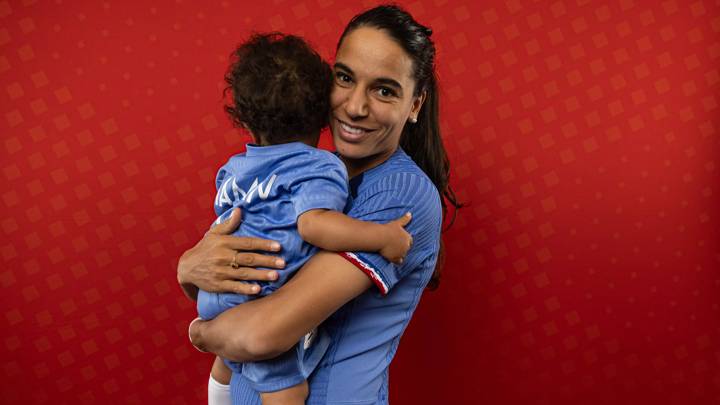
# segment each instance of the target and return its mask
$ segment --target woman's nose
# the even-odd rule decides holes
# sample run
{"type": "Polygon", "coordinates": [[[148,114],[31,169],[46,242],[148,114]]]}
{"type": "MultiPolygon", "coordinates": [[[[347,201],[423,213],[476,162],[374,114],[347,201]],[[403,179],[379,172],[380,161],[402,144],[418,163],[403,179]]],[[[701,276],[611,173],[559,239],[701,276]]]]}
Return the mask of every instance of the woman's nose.
{"type": "Polygon", "coordinates": [[[360,118],[364,117],[368,115],[368,102],[366,93],[364,89],[360,86],[356,86],[349,92],[345,107],[346,112],[350,118],[360,118]]]}

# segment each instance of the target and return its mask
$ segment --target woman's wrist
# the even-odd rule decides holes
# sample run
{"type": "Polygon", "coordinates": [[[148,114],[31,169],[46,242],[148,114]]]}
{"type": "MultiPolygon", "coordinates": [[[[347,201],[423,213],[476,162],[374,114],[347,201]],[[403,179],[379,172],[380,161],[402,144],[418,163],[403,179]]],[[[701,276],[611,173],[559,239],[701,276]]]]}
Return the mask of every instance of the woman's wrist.
{"type": "Polygon", "coordinates": [[[196,301],[199,289],[191,280],[189,274],[191,274],[190,269],[187,264],[186,257],[194,249],[190,249],[183,254],[180,258],[178,262],[177,271],[177,277],[178,283],[182,289],[185,295],[191,300],[196,301]]]}

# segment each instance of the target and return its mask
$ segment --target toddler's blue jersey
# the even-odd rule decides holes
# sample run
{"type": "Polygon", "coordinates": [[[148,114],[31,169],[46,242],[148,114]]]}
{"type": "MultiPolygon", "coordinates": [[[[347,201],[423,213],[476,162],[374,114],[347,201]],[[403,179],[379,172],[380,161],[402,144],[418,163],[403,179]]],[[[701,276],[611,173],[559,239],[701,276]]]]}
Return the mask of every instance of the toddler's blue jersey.
{"type": "MultiPolygon", "coordinates": [[[[218,172],[216,179],[217,192],[214,204],[215,211],[218,216],[216,223],[224,222],[235,207],[241,207],[243,221],[234,235],[255,237],[279,241],[282,247],[280,255],[286,262],[285,268],[278,271],[279,279],[273,282],[261,282],[260,296],[264,296],[278,288],[315,253],[316,248],[302,240],[297,230],[297,218],[304,212],[314,209],[325,209],[342,211],[346,204],[348,193],[347,173],[344,165],[334,154],[297,142],[266,146],[247,145],[246,152],[232,157],[218,172]]],[[[198,297],[198,312],[203,319],[211,319],[227,309],[247,300],[248,296],[233,294],[218,294],[201,291],[198,297]]]]}
{"type": "MultiPolygon", "coordinates": [[[[321,329],[331,337],[331,343],[321,363],[309,379],[310,393],[307,404],[352,404],[357,405],[386,404],[388,400],[388,375],[390,363],[396,352],[401,337],[435,268],[440,240],[442,213],[439,193],[434,185],[415,163],[399,148],[386,162],[350,180],[351,195],[345,212],[356,219],[385,223],[398,218],[408,211],[414,215],[406,230],[413,236],[414,244],[402,265],[395,265],[376,253],[358,252],[341,254],[370,277],[376,287],[365,292],[341,308],[321,325],[321,329]]],[[[259,398],[242,376],[233,374],[232,391],[234,404],[260,404],[259,398]]]]}

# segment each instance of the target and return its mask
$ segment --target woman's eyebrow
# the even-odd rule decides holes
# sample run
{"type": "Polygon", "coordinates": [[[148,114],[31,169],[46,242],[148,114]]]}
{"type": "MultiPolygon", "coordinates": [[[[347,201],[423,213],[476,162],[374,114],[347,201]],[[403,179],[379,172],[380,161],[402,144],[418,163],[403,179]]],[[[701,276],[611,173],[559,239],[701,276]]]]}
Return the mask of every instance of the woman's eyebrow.
{"type": "Polygon", "coordinates": [[[354,74],[354,72],[346,65],[342,63],[338,62],[337,62],[334,64],[334,68],[340,69],[346,71],[347,73],[354,74]]]}
{"type": "Polygon", "coordinates": [[[402,87],[400,83],[393,79],[387,78],[381,78],[383,77],[375,79],[376,84],[382,84],[397,88],[398,90],[402,90],[402,87]]]}

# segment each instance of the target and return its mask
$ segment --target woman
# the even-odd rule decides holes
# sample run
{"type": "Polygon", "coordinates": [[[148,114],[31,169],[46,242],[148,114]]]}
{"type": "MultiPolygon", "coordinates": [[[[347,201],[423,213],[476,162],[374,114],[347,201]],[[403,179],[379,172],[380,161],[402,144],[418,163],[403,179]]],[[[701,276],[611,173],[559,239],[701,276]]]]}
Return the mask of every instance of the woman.
{"type": "MultiPolygon", "coordinates": [[[[388,402],[388,369],[402,335],[425,287],[434,275],[440,248],[440,232],[445,205],[438,190],[457,208],[454,196],[448,186],[449,166],[438,128],[438,97],[434,65],[435,52],[430,30],[414,21],[409,14],[395,6],[379,6],[351,19],[339,41],[334,68],[335,82],[331,97],[331,130],[336,148],[348,170],[351,192],[347,214],[357,219],[386,222],[412,211],[413,219],[406,229],[413,236],[414,244],[402,265],[392,264],[377,254],[362,252],[319,252],[285,285],[272,295],[235,307],[209,322],[194,322],[190,329],[191,339],[197,347],[236,361],[256,361],[274,357],[288,350],[308,332],[319,325],[330,335],[332,342],[320,365],[310,379],[309,404],[348,402],[355,404],[382,404],[388,402]]],[[[182,257],[178,269],[178,279],[189,297],[194,297],[198,287],[210,291],[231,291],[248,294],[251,287],[234,280],[269,280],[274,273],[245,267],[238,273],[228,265],[237,260],[249,266],[278,267],[271,256],[237,252],[249,250],[275,250],[270,241],[226,237],[240,223],[237,211],[232,220],[216,227],[182,257]]],[[[233,402],[241,404],[259,403],[258,396],[239,375],[233,375],[232,386],[233,402]]]]}

